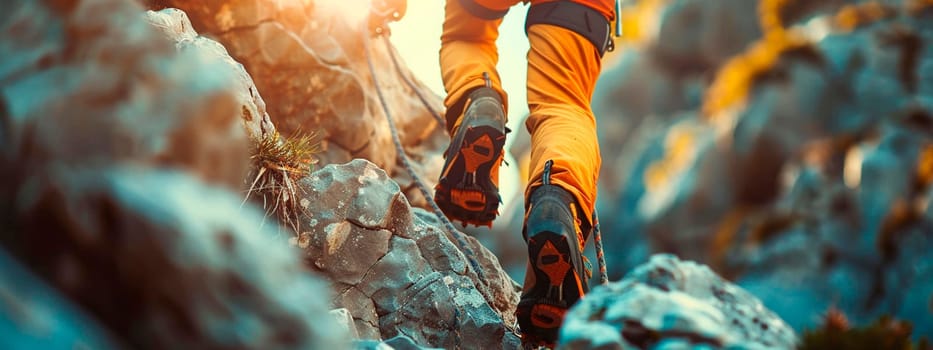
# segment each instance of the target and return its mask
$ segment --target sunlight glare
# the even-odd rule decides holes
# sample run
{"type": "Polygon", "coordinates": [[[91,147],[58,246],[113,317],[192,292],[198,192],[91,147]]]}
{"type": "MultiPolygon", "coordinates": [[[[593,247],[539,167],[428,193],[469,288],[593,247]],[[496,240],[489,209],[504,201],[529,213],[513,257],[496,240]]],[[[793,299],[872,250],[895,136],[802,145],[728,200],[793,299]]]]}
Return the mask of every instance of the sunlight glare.
{"type": "Polygon", "coordinates": [[[321,10],[334,16],[340,16],[352,26],[360,25],[368,16],[372,8],[372,0],[322,0],[315,3],[321,10]]]}

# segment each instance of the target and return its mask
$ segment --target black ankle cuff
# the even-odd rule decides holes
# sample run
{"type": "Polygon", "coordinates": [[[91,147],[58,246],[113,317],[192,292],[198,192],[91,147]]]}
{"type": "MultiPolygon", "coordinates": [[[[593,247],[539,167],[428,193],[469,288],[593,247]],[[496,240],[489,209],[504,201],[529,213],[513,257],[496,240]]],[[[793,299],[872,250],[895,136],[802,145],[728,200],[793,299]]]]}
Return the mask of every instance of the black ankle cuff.
{"type": "Polygon", "coordinates": [[[557,185],[549,184],[542,184],[532,190],[528,202],[533,203],[537,198],[550,195],[555,196],[562,202],[575,207],[578,217],[581,222],[581,226],[580,228],[583,233],[585,240],[588,240],[593,227],[592,226],[592,219],[588,217],[585,217],[582,207],[578,202],[575,196],[569,191],[557,185]]]}
{"type": "Polygon", "coordinates": [[[495,89],[484,86],[479,86],[467,91],[464,95],[445,112],[445,118],[449,129],[453,127],[458,119],[463,113],[466,106],[466,102],[472,100],[483,97],[492,97],[501,104],[503,104],[502,97],[495,89]]]}

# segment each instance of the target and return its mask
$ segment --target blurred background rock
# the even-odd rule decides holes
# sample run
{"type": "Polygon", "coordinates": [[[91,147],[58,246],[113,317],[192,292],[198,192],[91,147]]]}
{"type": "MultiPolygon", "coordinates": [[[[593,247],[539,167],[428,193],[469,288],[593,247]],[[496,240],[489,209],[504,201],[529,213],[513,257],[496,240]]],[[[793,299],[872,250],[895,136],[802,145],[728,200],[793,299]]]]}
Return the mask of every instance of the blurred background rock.
{"type": "MultiPolygon", "coordinates": [[[[0,278],[25,282],[0,286],[0,332],[22,337],[0,337],[0,347],[27,348],[38,339],[95,347],[300,348],[345,348],[352,334],[377,341],[356,344],[375,347],[383,339],[440,347],[516,345],[513,309],[527,256],[521,237],[521,202],[513,201],[493,230],[470,229],[470,255],[447,236],[400,163],[363,54],[365,12],[345,10],[363,2],[235,0],[215,1],[153,0],[138,3],[114,0],[48,1],[0,1],[0,94],[0,278]],[[273,145],[291,160],[285,165],[257,162],[256,148],[273,145]],[[355,329],[339,325],[328,309],[345,307],[355,329]],[[264,171],[278,173],[269,187],[255,188],[264,171]],[[483,274],[466,266],[478,262],[483,274]]],[[[883,314],[911,322],[915,336],[933,334],[933,24],[933,5],[929,1],[685,0],[624,1],[624,37],[606,58],[593,105],[598,116],[603,162],[598,205],[612,280],[626,279],[595,297],[594,305],[613,305],[605,300],[656,300],[660,308],[630,317],[672,314],[687,320],[703,320],[702,310],[732,305],[727,295],[742,295],[737,305],[763,305],[760,316],[800,332],[825,321],[828,309],[855,325],[867,325],[883,314]],[[679,310],[680,294],[626,286],[670,283],[653,271],[677,271],[699,313],[679,310]],[[701,265],[649,256],[665,252],[701,265]],[[731,291],[709,299],[709,289],[731,291]]],[[[413,89],[401,77],[413,74],[406,66],[396,72],[389,56],[395,49],[376,40],[372,46],[374,62],[414,171],[432,187],[440,167],[448,136],[414,93],[429,91],[417,78],[413,89]]],[[[527,170],[528,134],[518,127],[511,142],[512,172],[527,170]]],[[[717,342],[750,327],[746,316],[735,327],[711,329],[717,342]]],[[[778,339],[748,343],[785,344],[793,337],[780,326],[778,339]]],[[[440,94],[426,95],[432,110],[442,109],[440,94]]],[[[624,327],[612,319],[609,332],[624,333],[624,327]]]]}
{"type": "Polygon", "coordinates": [[[933,228],[929,208],[931,172],[931,70],[933,66],[933,12],[928,1],[631,1],[627,13],[638,14],[630,36],[602,77],[593,102],[600,124],[603,166],[599,204],[611,274],[618,277],[652,253],[666,252],[704,263],[756,295],[796,329],[813,327],[829,307],[837,307],[859,325],[884,314],[914,321],[917,334],[933,334],[933,228]]]}

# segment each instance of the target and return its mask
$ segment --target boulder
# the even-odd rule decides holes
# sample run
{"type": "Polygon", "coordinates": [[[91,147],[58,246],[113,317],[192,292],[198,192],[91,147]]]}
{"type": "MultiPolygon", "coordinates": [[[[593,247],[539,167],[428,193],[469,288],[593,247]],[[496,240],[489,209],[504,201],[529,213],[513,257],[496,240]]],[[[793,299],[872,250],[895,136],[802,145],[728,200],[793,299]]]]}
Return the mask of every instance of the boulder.
{"type": "Polygon", "coordinates": [[[241,199],[232,192],[209,186],[185,174],[126,166],[89,170],[59,169],[45,173],[29,185],[35,192],[20,203],[16,233],[5,237],[5,243],[27,263],[131,346],[143,348],[225,348],[244,347],[319,348],[345,346],[347,339],[328,312],[328,290],[325,284],[308,273],[297,254],[280,239],[276,241],[274,225],[262,227],[263,213],[252,207],[240,208],[241,199]]]}
{"type": "Polygon", "coordinates": [[[815,327],[820,314],[831,307],[841,310],[853,324],[867,324],[882,315],[890,315],[914,322],[916,334],[929,334],[933,319],[905,304],[924,305],[933,295],[933,288],[926,282],[929,269],[919,260],[928,259],[931,246],[930,218],[925,215],[929,189],[918,189],[925,180],[919,177],[929,137],[920,132],[889,124],[882,127],[880,138],[859,143],[848,149],[844,162],[844,176],[832,177],[819,167],[803,166],[791,179],[791,188],[771,209],[753,218],[747,218],[732,242],[734,246],[723,253],[729,260],[730,269],[742,272],[736,282],[759,296],[795,328],[815,327]]]}
{"type": "Polygon", "coordinates": [[[694,75],[704,70],[714,68],[732,56],[742,51],[746,45],[762,35],[758,17],[752,15],[759,5],[756,1],[730,0],[705,1],[701,0],[674,0],[659,10],[659,26],[656,40],[650,44],[649,49],[669,70],[681,73],[693,71],[694,75]]]}
{"type": "Polygon", "coordinates": [[[443,165],[441,158],[448,140],[445,129],[420,100],[416,92],[421,93],[434,112],[443,110],[441,99],[416,80],[400,60],[398,70],[392,62],[395,49],[385,40],[370,33],[365,20],[368,13],[360,6],[340,6],[332,1],[317,0],[313,1],[289,0],[272,2],[255,0],[221,1],[160,0],[148,2],[151,8],[176,7],[186,12],[198,32],[215,38],[227,48],[234,59],[243,63],[266,99],[268,110],[278,130],[286,137],[301,133],[317,133],[321,142],[320,164],[343,164],[354,158],[368,159],[387,172],[403,186],[415,205],[426,207],[411,179],[400,165],[383,108],[377,96],[376,79],[388,105],[388,110],[396,124],[401,142],[408,154],[418,166],[415,170],[429,188],[433,188],[443,165]],[[367,46],[377,75],[372,77],[367,62],[367,46]],[[413,82],[413,87],[404,82],[406,78],[413,82]]]}
{"type": "Polygon", "coordinates": [[[300,202],[309,209],[302,225],[306,229],[292,242],[304,251],[308,264],[333,281],[337,294],[334,304],[349,310],[354,319],[358,333],[364,339],[386,339],[404,334],[423,346],[448,348],[461,347],[496,348],[517,346],[518,339],[514,331],[515,319],[513,313],[518,301],[518,287],[500,267],[497,258],[471,237],[465,237],[470,253],[466,253],[444,229],[433,214],[412,208],[398,187],[383,170],[367,160],[355,160],[343,165],[327,165],[299,183],[305,190],[300,202]]]}
{"type": "Polygon", "coordinates": [[[720,278],[706,266],[678,259],[671,255],[654,255],[649,262],[636,268],[621,281],[594,288],[586,297],[570,310],[561,329],[558,349],[652,349],[697,348],[719,349],[734,348],[760,349],[775,348],[793,348],[797,341],[794,331],[771,311],[764,307],[758,299],[741,288],[720,278]]]}
{"type": "MultiPolygon", "coordinates": [[[[776,14],[765,24],[770,33],[721,65],[713,81],[703,85],[703,107],[686,106],[679,112],[642,95],[629,108],[654,117],[638,120],[624,145],[611,147],[603,175],[610,174],[604,190],[617,192],[601,195],[601,211],[614,213],[602,219],[610,271],[623,271],[633,265],[630,256],[645,256],[637,237],[646,237],[648,252],[669,252],[705,263],[762,299],[795,329],[813,328],[827,309],[836,307],[855,324],[865,324],[886,313],[915,323],[919,334],[929,333],[928,308],[906,308],[904,299],[918,305],[929,305],[930,287],[923,280],[928,272],[924,264],[908,267],[926,257],[930,242],[927,200],[931,182],[931,97],[925,78],[932,53],[928,6],[886,2],[861,3],[792,1],[788,2],[761,2],[760,14],[776,14]]],[[[646,86],[645,95],[678,76],[661,62],[629,64],[636,81],[613,82],[614,86],[646,86]]],[[[686,52],[697,45],[689,41],[664,43],[671,52],[686,52]]],[[[671,106],[683,103],[682,90],[672,89],[671,106]]],[[[628,119],[626,106],[613,107],[628,119]]]]}
{"type": "Polygon", "coordinates": [[[0,296],[0,335],[0,347],[7,349],[66,348],[109,349],[118,349],[118,345],[110,335],[78,308],[28,270],[2,249],[0,249],[0,296]]]}
{"type": "Polygon", "coordinates": [[[233,83],[230,89],[235,95],[235,100],[239,104],[242,121],[250,140],[257,141],[275,134],[276,130],[269,115],[266,110],[266,105],[257,88],[252,78],[242,65],[233,59],[222,45],[216,41],[199,35],[193,28],[185,12],[172,8],[168,8],[158,11],[147,11],[144,18],[156,28],[160,29],[165,36],[172,40],[180,51],[192,51],[204,58],[206,64],[218,70],[228,70],[234,76],[233,83]]]}
{"type": "MultiPolygon", "coordinates": [[[[264,225],[264,214],[252,205],[243,205],[239,193],[249,162],[246,124],[244,108],[260,107],[232,63],[224,58],[221,48],[195,38],[191,45],[199,49],[180,49],[150,24],[142,8],[132,2],[114,0],[50,1],[11,1],[0,2],[0,116],[2,151],[0,155],[0,193],[11,200],[0,206],[0,243],[33,271],[99,322],[122,345],[137,348],[342,348],[350,344],[328,312],[329,289],[308,271],[295,250],[276,237],[275,224],[264,225]]],[[[181,30],[179,37],[190,38],[191,34],[181,30]]]]}
{"type": "Polygon", "coordinates": [[[226,66],[213,65],[218,61],[195,50],[177,51],[171,43],[144,21],[142,9],[136,5],[104,0],[89,0],[70,3],[22,1],[17,0],[0,3],[0,12],[7,14],[0,19],[0,53],[5,58],[0,69],[0,99],[4,112],[0,113],[6,134],[0,156],[17,165],[22,174],[41,170],[52,161],[65,166],[81,164],[89,167],[129,161],[160,167],[184,169],[206,181],[237,189],[241,187],[249,162],[246,152],[248,145],[241,119],[241,106],[237,104],[234,77],[226,66]]]}

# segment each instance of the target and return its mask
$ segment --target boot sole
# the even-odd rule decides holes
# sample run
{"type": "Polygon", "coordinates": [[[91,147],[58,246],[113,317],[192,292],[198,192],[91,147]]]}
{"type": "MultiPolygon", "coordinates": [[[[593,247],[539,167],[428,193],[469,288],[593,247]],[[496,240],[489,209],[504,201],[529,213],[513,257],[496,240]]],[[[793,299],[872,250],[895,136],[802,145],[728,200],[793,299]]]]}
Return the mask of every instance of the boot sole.
{"type": "Polygon", "coordinates": [[[489,177],[494,167],[500,165],[505,139],[505,133],[495,126],[489,125],[468,126],[463,124],[462,128],[468,128],[451,143],[457,145],[455,153],[449,155],[435,192],[435,199],[441,210],[453,221],[459,221],[465,226],[469,224],[489,226],[498,214],[498,207],[500,200],[498,189],[489,177]]]}
{"type": "Polygon", "coordinates": [[[525,294],[535,297],[524,299],[519,303],[517,310],[520,325],[524,325],[523,330],[523,343],[527,346],[540,346],[553,347],[557,339],[559,328],[562,323],[564,314],[573,304],[584,296],[586,288],[576,266],[582,266],[582,253],[571,251],[579,248],[575,232],[565,235],[554,232],[559,230],[546,230],[529,236],[528,242],[529,256],[535,258],[531,265],[535,278],[534,287],[525,294]]]}

